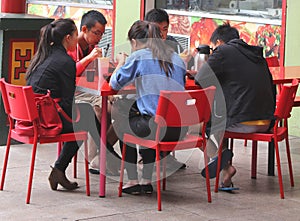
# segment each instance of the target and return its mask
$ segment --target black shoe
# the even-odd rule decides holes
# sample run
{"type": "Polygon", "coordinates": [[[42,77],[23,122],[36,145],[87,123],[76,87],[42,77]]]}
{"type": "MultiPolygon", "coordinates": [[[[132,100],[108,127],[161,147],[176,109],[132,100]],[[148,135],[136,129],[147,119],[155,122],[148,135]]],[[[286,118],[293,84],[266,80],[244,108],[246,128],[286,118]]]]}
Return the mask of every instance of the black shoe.
{"type": "Polygon", "coordinates": [[[99,175],[100,173],[99,169],[89,168],[89,172],[92,174],[94,174],[99,175]]]}
{"type": "MultiPolygon", "coordinates": [[[[89,173],[96,175],[99,175],[100,174],[100,170],[98,169],[93,168],[89,168],[89,173]]],[[[109,170],[107,168],[106,173],[106,175],[111,176],[118,176],[119,174],[119,172],[115,173],[113,173],[109,170]]]]}
{"type": "Polygon", "coordinates": [[[124,188],[123,187],[122,192],[128,194],[137,195],[141,193],[141,186],[140,184],[136,184],[136,185],[130,187],[124,188]]]}
{"type": "Polygon", "coordinates": [[[147,194],[152,194],[153,190],[153,186],[150,184],[144,184],[146,185],[141,185],[141,192],[147,194]]]}
{"type": "MultiPolygon", "coordinates": [[[[228,165],[228,161],[230,161],[232,159],[233,155],[232,151],[228,149],[226,149],[222,151],[221,165],[220,170],[219,172],[228,165]]],[[[217,171],[218,157],[214,157],[208,164],[209,176],[210,179],[216,177],[217,171]]],[[[201,175],[204,177],[206,177],[205,170],[205,168],[203,168],[201,172],[201,175]]]]}

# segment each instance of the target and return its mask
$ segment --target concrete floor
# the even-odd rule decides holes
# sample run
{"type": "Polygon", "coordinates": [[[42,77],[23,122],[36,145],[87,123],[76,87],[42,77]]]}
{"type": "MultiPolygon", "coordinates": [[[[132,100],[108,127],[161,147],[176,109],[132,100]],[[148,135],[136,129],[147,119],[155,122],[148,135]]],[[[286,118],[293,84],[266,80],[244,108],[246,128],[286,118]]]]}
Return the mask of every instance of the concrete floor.
{"type": "MultiPolygon", "coordinates": [[[[251,141],[247,147],[243,147],[243,141],[235,141],[234,157],[233,162],[238,171],[233,180],[236,187],[241,189],[232,193],[221,192],[215,194],[213,190],[215,179],[211,179],[212,195],[212,203],[208,203],[204,178],[200,174],[200,170],[203,166],[203,155],[199,150],[177,151],[175,156],[181,161],[186,161],[188,168],[177,172],[169,176],[167,180],[167,190],[162,193],[162,211],[157,212],[156,187],[154,182],[154,193],[149,196],[142,195],[134,196],[125,194],[119,199],[117,191],[119,177],[107,177],[106,198],[98,198],[99,184],[99,175],[90,175],[91,187],[91,196],[86,196],[82,150],[80,150],[78,166],[78,176],[76,180],[81,187],[74,191],[66,191],[61,188],[57,191],[52,191],[49,186],[47,178],[51,170],[49,166],[56,160],[56,145],[40,145],[38,149],[31,200],[31,204],[25,204],[28,178],[29,163],[31,155],[31,147],[27,145],[16,145],[12,146],[4,190],[0,192],[0,220],[24,220],[28,221],[43,220],[90,220],[119,220],[198,220],[222,221],[233,220],[268,220],[277,221],[300,220],[300,138],[290,137],[295,183],[295,187],[290,187],[284,143],[281,144],[281,154],[285,199],[280,199],[278,180],[277,176],[267,176],[267,143],[259,143],[258,157],[258,172],[256,180],[250,178],[251,141]]],[[[0,167],[2,170],[2,163],[5,147],[0,147],[0,167]]],[[[72,178],[72,168],[71,165],[68,169],[68,177],[72,178]]]]}

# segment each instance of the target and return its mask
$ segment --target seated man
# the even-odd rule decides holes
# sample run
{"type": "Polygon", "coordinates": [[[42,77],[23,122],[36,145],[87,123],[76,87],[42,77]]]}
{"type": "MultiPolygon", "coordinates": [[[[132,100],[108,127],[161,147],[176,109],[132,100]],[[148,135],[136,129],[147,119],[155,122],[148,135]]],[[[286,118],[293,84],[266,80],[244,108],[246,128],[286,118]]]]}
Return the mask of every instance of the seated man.
{"type": "MultiPolygon", "coordinates": [[[[214,108],[211,119],[211,124],[208,132],[211,138],[214,137],[218,144],[221,140],[225,129],[227,131],[249,133],[258,132],[266,132],[271,128],[274,117],[275,103],[275,87],[273,83],[272,77],[263,54],[263,50],[261,47],[248,45],[239,36],[238,30],[226,23],[218,27],[213,33],[210,39],[213,50],[206,63],[202,66],[195,78],[196,83],[203,87],[214,85],[217,87],[214,108]]],[[[233,186],[232,181],[232,177],[236,174],[236,169],[227,162],[233,157],[229,150],[225,150],[222,155],[223,177],[222,186],[226,188],[233,186]]],[[[217,161],[215,160],[209,164],[210,170],[210,178],[215,177],[217,161]]],[[[208,147],[208,153],[212,156],[216,151],[217,147],[210,140],[208,147]]]]}
{"type": "MultiPolygon", "coordinates": [[[[76,61],[76,75],[80,76],[87,67],[98,58],[102,56],[102,50],[96,47],[101,39],[105,31],[105,27],[107,23],[106,19],[101,12],[95,10],[91,10],[83,14],[81,21],[80,27],[80,31],[78,35],[78,43],[75,51],[67,53],[76,61]]],[[[110,116],[109,114],[108,119],[107,148],[108,149],[107,156],[107,166],[106,166],[108,174],[114,175],[118,175],[119,171],[120,162],[120,158],[118,154],[114,151],[113,146],[117,141],[118,139],[114,132],[113,128],[110,123],[110,116]]],[[[86,102],[92,104],[97,117],[100,123],[101,113],[101,96],[93,95],[88,93],[82,92],[77,92],[75,96],[76,103],[82,102],[86,102]]],[[[89,139],[89,152],[90,172],[98,174],[99,172],[99,155],[97,152],[98,148],[92,139],[89,139]]]]}

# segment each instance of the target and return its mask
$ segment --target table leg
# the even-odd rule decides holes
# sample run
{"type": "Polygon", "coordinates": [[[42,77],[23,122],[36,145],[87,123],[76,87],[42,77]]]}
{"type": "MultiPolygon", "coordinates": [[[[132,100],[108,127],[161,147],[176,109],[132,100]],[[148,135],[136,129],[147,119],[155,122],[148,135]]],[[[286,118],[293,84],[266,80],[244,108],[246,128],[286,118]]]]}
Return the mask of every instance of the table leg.
{"type": "Polygon", "coordinates": [[[274,172],[275,155],[274,148],[274,141],[270,142],[269,141],[268,150],[268,176],[273,176],[275,175],[274,172]]]}
{"type": "Polygon", "coordinates": [[[107,127],[107,96],[102,96],[102,100],[101,119],[101,128],[100,147],[100,152],[99,150],[100,157],[99,155],[100,163],[100,168],[99,193],[99,197],[105,197],[105,193],[106,175],[106,147],[107,133],[106,135],[107,127]]]}

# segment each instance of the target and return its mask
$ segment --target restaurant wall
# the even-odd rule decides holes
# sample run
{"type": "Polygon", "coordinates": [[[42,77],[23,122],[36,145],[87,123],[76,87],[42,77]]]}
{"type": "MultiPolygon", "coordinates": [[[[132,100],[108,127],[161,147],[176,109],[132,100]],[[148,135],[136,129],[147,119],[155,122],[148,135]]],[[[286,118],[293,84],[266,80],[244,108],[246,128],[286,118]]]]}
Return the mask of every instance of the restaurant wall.
{"type": "Polygon", "coordinates": [[[286,33],[285,54],[285,66],[291,66],[300,65],[300,56],[299,51],[300,51],[299,30],[300,17],[299,15],[300,1],[291,0],[287,0],[287,8],[286,29],[286,33]]]}
{"type": "MultiPolygon", "coordinates": [[[[300,1],[291,0],[287,0],[287,8],[286,29],[285,52],[285,66],[300,66],[300,57],[299,50],[300,52],[299,29],[300,17],[299,15],[300,1]]],[[[298,107],[293,108],[291,117],[289,121],[289,133],[294,136],[300,137],[300,108],[298,107]]],[[[300,89],[298,88],[297,96],[300,96],[300,89]]]]}
{"type": "Polygon", "coordinates": [[[139,19],[140,17],[140,0],[132,0],[128,1],[120,0],[116,0],[116,6],[115,4],[116,10],[115,39],[115,54],[119,53],[120,51],[124,51],[128,53],[130,53],[130,45],[128,40],[127,39],[127,34],[130,27],[133,23],[135,21],[139,19]]]}

